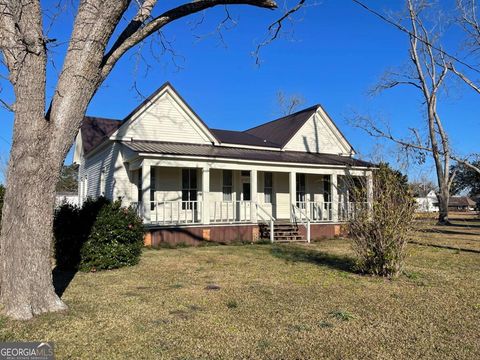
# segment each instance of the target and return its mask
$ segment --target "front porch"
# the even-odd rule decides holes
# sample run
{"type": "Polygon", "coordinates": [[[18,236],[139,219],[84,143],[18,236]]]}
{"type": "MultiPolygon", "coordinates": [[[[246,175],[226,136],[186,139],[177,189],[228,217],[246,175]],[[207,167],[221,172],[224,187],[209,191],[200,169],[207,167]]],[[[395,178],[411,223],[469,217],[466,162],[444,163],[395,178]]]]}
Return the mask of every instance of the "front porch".
{"type": "MultiPolygon", "coordinates": [[[[174,229],[190,229],[194,236],[210,240],[212,233],[224,232],[226,227],[240,235],[243,229],[251,228],[252,239],[263,237],[267,234],[270,241],[274,241],[279,232],[276,227],[280,224],[292,224],[297,230],[291,237],[302,236],[308,243],[312,238],[312,228],[315,235],[320,225],[329,225],[331,229],[338,229],[330,225],[339,225],[348,220],[357,207],[367,204],[351,203],[345,179],[347,174],[345,169],[325,169],[273,167],[267,165],[259,167],[220,163],[208,164],[184,162],[183,167],[180,161],[174,166],[165,161],[144,158],[139,166],[129,168],[132,185],[132,198],[131,205],[137,207],[139,213],[148,229],[158,231],[168,229],[168,233],[174,233],[174,229]]],[[[369,176],[368,173],[357,171],[353,176],[369,176]]],[[[347,175],[352,177],[352,169],[347,175]]]]}

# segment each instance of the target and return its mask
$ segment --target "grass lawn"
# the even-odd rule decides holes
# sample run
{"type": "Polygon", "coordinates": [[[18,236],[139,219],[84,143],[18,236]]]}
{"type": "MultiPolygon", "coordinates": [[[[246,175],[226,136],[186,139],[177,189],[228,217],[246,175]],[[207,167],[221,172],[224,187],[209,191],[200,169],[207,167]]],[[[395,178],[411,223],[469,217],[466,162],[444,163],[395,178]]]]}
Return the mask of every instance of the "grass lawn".
{"type": "MultiPolygon", "coordinates": [[[[139,266],[100,273],[77,273],[62,297],[70,307],[69,313],[45,315],[28,322],[14,322],[0,318],[0,340],[46,340],[55,342],[57,358],[62,359],[283,359],[480,359],[480,254],[418,245],[410,245],[405,275],[394,281],[355,274],[351,271],[352,255],[347,240],[329,240],[310,245],[256,245],[146,250],[139,266]],[[218,285],[219,289],[205,289],[212,284],[218,285]]],[[[441,234],[444,244],[463,239],[480,242],[480,222],[471,222],[477,234],[441,234]]],[[[437,232],[422,232],[421,237],[429,242],[439,241],[437,232]]],[[[447,228],[452,231],[464,232],[465,227],[447,228]]]]}

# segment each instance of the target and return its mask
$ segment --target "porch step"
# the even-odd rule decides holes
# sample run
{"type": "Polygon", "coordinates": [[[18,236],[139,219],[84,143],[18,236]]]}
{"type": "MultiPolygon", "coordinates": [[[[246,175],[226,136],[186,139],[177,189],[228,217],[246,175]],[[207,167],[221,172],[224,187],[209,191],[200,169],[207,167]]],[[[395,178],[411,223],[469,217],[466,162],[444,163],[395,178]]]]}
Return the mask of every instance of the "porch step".
{"type": "MultiPolygon", "coordinates": [[[[298,225],[287,221],[278,221],[274,223],[274,242],[306,242],[306,239],[299,232],[298,225]]],[[[269,224],[260,224],[260,234],[262,238],[269,239],[270,237],[270,228],[269,224]]]]}

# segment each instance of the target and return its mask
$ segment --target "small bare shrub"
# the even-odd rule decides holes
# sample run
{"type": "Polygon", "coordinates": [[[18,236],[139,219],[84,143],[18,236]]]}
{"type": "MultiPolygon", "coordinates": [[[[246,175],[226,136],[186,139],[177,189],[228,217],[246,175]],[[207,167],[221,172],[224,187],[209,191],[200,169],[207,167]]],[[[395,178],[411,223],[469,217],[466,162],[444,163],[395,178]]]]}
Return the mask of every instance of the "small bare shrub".
{"type": "MultiPolygon", "coordinates": [[[[395,277],[401,273],[406,253],[406,244],[412,234],[415,206],[415,202],[408,188],[406,177],[390,168],[386,164],[382,164],[373,174],[373,191],[371,204],[357,208],[354,216],[350,218],[348,225],[349,234],[353,241],[353,247],[357,257],[356,264],[359,270],[365,273],[382,276],[395,277]]],[[[361,203],[367,199],[366,181],[355,179],[349,187],[350,196],[357,203],[361,203]]]]}

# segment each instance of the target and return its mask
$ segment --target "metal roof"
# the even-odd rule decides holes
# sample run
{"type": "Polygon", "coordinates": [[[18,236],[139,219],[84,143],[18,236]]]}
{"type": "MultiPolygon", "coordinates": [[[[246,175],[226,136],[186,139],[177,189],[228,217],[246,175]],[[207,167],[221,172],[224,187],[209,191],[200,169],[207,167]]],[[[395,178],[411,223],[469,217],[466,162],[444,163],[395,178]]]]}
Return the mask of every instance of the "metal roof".
{"type": "Polygon", "coordinates": [[[293,151],[281,151],[257,149],[252,149],[222,146],[167,142],[147,141],[135,141],[124,141],[121,143],[134,151],[140,153],[186,156],[237,159],[252,160],[270,162],[294,163],[345,166],[366,167],[374,167],[371,163],[349,157],[332,154],[312,153],[293,151]]]}
{"type": "Polygon", "coordinates": [[[85,116],[83,121],[80,127],[81,137],[82,135],[83,150],[86,155],[88,153],[99,145],[104,141],[111,135],[121,126],[122,122],[118,120],[96,117],[85,116]]]}
{"type": "Polygon", "coordinates": [[[240,131],[236,131],[216,129],[211,129],[211,131],[221,143],[256,146],[280,148],[280,145],[272,142],[265,139],[260,138],[248,133],[240,131]]]}
{"type": "Polygon", "coordinates": [[[272,121],[268,122],[247,130],[244,132],[280,145],[280,147],[284,147],[305,123],[318,109],[319,105],[316,105],[311,107],[272,121]]]}

